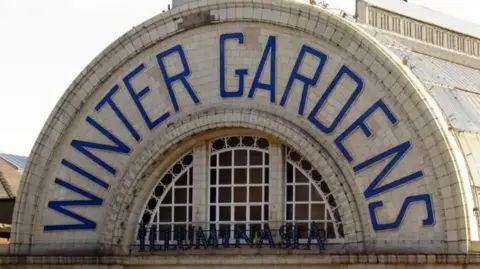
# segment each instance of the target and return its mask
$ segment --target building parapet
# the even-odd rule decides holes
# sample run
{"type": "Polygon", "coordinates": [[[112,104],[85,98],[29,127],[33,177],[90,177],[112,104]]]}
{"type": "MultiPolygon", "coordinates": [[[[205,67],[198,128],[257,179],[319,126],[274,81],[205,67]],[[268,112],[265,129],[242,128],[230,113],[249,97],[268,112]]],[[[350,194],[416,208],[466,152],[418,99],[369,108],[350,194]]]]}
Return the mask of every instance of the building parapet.
{"type": "Polygon", "coordinates": [[[435,25],[389,11],[370,4],[365,4],[366,9],[362,9],[358,12],[366,12],[358,17],[360,17],[359,22],[406,37],[422,42],[460,53],[476,57],[480,57],[480,39],[460,33],[444,28],[440,25],[435,25]]]}

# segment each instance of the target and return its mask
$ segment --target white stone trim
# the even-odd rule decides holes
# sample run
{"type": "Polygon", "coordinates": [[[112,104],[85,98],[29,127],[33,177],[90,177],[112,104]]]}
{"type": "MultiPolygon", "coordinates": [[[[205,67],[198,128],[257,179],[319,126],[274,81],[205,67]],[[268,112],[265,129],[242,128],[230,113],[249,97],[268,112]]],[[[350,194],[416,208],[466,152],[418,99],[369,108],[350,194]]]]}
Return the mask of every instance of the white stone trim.
{"type": "MultiPolygon", "coordinates": [[[[209,12],[215,23],[256,21],[306,32],[322,41],[338,46],[345,54],[362,63],[371,76],[377,78],[380,85],[387,89],[387,99],[402,106],[405,113],[401,116],[412,121],[405,124],[418,131],[419,141],[425,142],[428,137],[435,137],[435,151],[419,146],[429,157],[429,166],[435,157],[443,156],[434,169],[435,177],[442,188],[446,186],[455,189],[456,196],[451,199],[463,209],[454,211],[455,218],[463,219],[469,224],[467,230],[455,227],[445,230],[450,251],[466,251],[468,239],[475,238],[476,221],[468,217],[474,201],[467,194],[471,192],[468,182],[468,176],[463,158],[438,107],[412,73],[405,68],[396,57],[356,25],[312,6],[286,1],[256,0],[250,1],[242,0],[229,3],[213,0],[203,0],[162,13],[134,28],[112,44],[90,64],[75,80],[60,100],[44,127],[32,151],[21,182],[18,200],[15,207],[11,249],[11,253],[24,254],[33,250],[42,251],[37,247],[32,245],[44,204],[41,199],[49,187],[50,180],[44,178],[52,164],[53,154],[76,114],[89,97],[94,92],[116,71],[136,55],[148,49],[150,45],[186,30],[182,20],[172,20],[200,12],[209,12]],[[445,175],[444,170],[453,172],[445,175]]],[[[286,120],[276,119],[259,112],[242,111],[238,112],[222,109],[222,117],[196,115],[206,121],[185,124],[176,122],[182,129],[175,127],[168,131],[165,139],[154,146],[146,149],[142,156],[132,156],[132,162],[125,173],[119,173],[120,185],[111,191],[130,194],[105,202],[112,207],[111,214],[102,225],[103,247],[109,249],[126,243],[121,241],[125,237],[120,228],[128,217],[122,214],[134,214],[130,212],[117,212],[124,209],[122,201],[130,199],[132,186],[138,183],[136,178],[147,164],[145,155],[158,156],[175,143],[191,134],[219,126],[242,127],[260,130],[275,134],[296,149],[305,149],[306,157],[316,165],[324,164],[331,169],[336,164],[328,164],[331,156],[323,156],[314,150],[322,140],[311,135],[311,131],[293,127],[295,120],[289,122],[292,128],[281,124],[286,120]],[[234,117],[242,119],[238,122],[231,122],[234,117]],[[308,144],[316,147],[307,148],[308,144]]],[[[356,227],[361,224],[354,199],[355,190],[351,189],[345,179],[337,178],[329,186],[333,189],[338,188],[337,200],[343,207],[342,218],[345,230],[355,234],[348,234],[348,242],[358,242],[367,237],[368,227],[356,227]],[[340,182],[344,184],[341,191],[339,186],[340,182]]],[[[335,171],[329,170],[328,175],[341,177],[349,174],[343,167],[335,171]]],[[[442,210],[453,209],[453,204],[448,200],[441,205],[442,210]]],[[[437,212],[440,216],[445,212],[437,212]]],[[[84,249],[92,249],[92,245],[84,249]]]]}

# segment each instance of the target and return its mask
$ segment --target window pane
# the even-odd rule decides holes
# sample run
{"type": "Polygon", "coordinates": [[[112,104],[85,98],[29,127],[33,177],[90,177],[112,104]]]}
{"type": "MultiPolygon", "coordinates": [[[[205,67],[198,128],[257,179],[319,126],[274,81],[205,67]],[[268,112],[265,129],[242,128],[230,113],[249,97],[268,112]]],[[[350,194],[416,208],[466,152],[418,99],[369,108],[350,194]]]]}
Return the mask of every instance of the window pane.
{"type": "Polygon", "coordinates": [[[218,220],[216,218],[216,206],[210,206],[210,221],[214,221],[218,220]]]}
{"type": "Polygon", "coordinates": [[[305,175],[298,169],[296,169],[295,174],[295,182],[298,183],[309,183],[309,181],[307,177],[305,177],[305,175]]]}
{"type": "Polygon", "coordinates": [[[263,153],[258,151],[252,150],[250,152],[250,165],[262,165],[263,163],[263,153]]]}
{"type": "Polygon", "coordinates": [[[263,181],[263,175],[262,168],[250,168],[250,181],[249,179],[250,184],[261,184],[263,181]]]}
{"type": "Polygon", "coordinates": [[[250,202],[262,202],[262,187],[250,187],[249,190],[250,193],[249,194],[250,202]]]}
{"type": "Polygon", "coordinates": [[[250,209],[250,220],[261,220],[262,215],[261,212],[261,206],[251,206],[250,209]]]}
{"type": "Polygon", "coordinates": [[[287,163],[287,174],[286,172],[287,183],[292,183],[293,181],[293,166],[289,163],[287,163]]]}
{"type": "Polygon", "coordinates": [[[325,220],[325,205],[323,204],[311,204],[311,212],[312,216],[311,217],[312,220],[325,220]]]}
{"type": "Polygon", "coordinates": [[[185,188],[176,188],[174,191],[174,195],[175,199],[174,199],[176,204],[183,204],[187,203],[187,189],[185,188]]]}
{"type": "Polygon", "coordinates": [[[235,221],[245,221],[246,219],[246,207],[244,206],[238,206],[236,207],[235,208],[235,221]]]}
{"type": "Polygon", "coordinates": [[[287,204],[286,215],[286,219],[289,220],[293,220],[293,205],[291,204],[287,204]]]}
{"type": "Polygon", "coordinates": [[[210,184],[212,185],[216,185],[217,183],[217,170],[211,169],[210,172],[210,184]]]}
{"type": "Polygon", "coordinates": [[[219,190],[219,203],[230,203],[231,201],[231,187],[220,187],[219,190]]]}
{"type": "Polygon", "coordinates": [[[188,182],[187,181],[188,177],[188,173],[185,173],[181,176],[180,177],[175,184],[175,186],[186,186],[188,182]]]}
{"type": "Polygon", "coordinates": [[[221,206],[219,209],[219,221],[230,221],[231,219],[231,214],[230,216],[231,208],[228,206],[221,206]]]}
{"type": "Polygon", "coordinates": [[[317,187],[311,186],[311,200],[314,201],[323,201],[323,198],[322,198],[320,193],[319,192],[316,188],[317,187]]]}
{"type": "Polygon", "coordinates": [[[231,169],[220,169],[219,172],[219,184],[222,185],[230,185],[232,182],[232,173],[231,169]]]}
{"type": "Polygon", "coordinates": [[[212,155],[210,158],[210,166],[212,167],[216,167],[217,165],[217,155],[212,155]]]}
{"type": "Polygon", "coordinates": [[[306,239],[304,238],[308,238],[309,232],[308,223],[297,223],[297,226],[299,234],[299,238],[306,239]]]}
{"type": "Polygon", "coordinates": [[[219,160],[220,166],[232,166],[232,154],[229,150],[228,152],[224,152],[220,154],[219,155],[219,160]]]}
{"type": "Polygon", "coordinates": [[[234,153],[234,161],[236,166],[243,166],[247,165],[247,150],[235,150],[234,153]]]}
{"type": "Polygon", "coordinates": [[[245,168],[236,168],[234,171],[234,183],[237,184],[246,184],[247,182],[247,169],[245,168]]]}
{"type": "Polygon", "coordinates": [[[234,202],[247,202],[247,187],[235,187],[234,190],[234,202]]]}
{"type": "Polygon", "coordinates": [[[172,213],[171,207],[169,206],[167,207],[160,207],[159,212],[159,221],[162,222],[170,222],[172,219],[171,215],[172,213]]]}
{"type": "Polygon", "coordinates": [[[165,196],[163,200],[162,199],[162,204],[171,204],[172,202],[172,191],[171,188],[165,196]]]}
{"type": "Polygon", "coordinates": [[[177,222],[186,222],[187,212],[187,208],[183,206],[178,206],[174,207],[174,221],[177,222]]]}
{"type": "Polygon", "coordinates": [[[216,189],[215,187],[211,188],[210,189],[210,201],[211,203],[215,203],[217,198],[216,189]]]}
{"type": "Polygon", "coordinates": [[[296,204],[295,207],[295,220],[308,220],[308,209],[309,205],[307,204],[296,204]]]}
{"type": "Polygon", "coordinates": [[[307,185],[299,185],[295,186],[295,199],[297,202],[300,201],[308,201],[309,199],[309,194],[308,196],[309,190],[309,186],[307,185]]]}

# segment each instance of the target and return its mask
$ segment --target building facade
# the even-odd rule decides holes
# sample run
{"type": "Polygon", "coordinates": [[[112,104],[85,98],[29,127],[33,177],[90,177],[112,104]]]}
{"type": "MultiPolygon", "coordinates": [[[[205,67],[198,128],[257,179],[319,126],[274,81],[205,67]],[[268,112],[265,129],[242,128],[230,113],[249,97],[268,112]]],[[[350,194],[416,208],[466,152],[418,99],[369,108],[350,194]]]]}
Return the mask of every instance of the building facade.
{"type": "Polygon", "coordinates": [[[441,25],[433,11],[404,14],[405,8],[420,9],[402,1],[393,4],[378,0],[358,3],[356,19],[310,3],[271,0],[237,1],[203,0],[183,3],[137,26],[113,43],[82,72],[62,97],[45,125],[29,157],[15,204],[8,255],[0,258],[0,266],[15,268],[25,265],[59,267],[76,264],[89,268],[181,268],[193,266],[201,268],[341,268],[392,268],[407,264],[422,267],[475,268],[480,260],[474,253],[478,247],[478,154],[480,62],[478,51],[480,39],[473,26],[463,33],[453,23],[441,25]]]}

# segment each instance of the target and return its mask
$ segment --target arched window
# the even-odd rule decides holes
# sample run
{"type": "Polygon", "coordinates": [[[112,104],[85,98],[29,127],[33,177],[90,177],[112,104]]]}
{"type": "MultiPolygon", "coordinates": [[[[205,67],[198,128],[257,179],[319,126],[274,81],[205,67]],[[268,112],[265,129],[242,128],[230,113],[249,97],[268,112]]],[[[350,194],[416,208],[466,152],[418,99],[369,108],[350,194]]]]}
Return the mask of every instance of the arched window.
{"type": "Polygon", "coordinates": [[[210,227],[215,227],[221,239],[229,233],[229,237],[234,241],[236,229],[260,231],[268,220],[269,164],[269,141],[263,138],[248,136],[233,136],[215,140],[210,143],[209,196],[209,215],[210,227]]]}
{"type": "Polygon", "coordinates": [[[309,232],[312,227],[313,222],[319,230],[323,230],[326,234],[326,238],[330,241],[337,239],[343,238],[343,230],[335,201],[327,184],[318,171],[305,159],[299,154],[291,148],[286,148],[286,197],[285,202],[286,210],[285,219],[287,223],[295,224],[299,229],[299,238],[302,239],[308,238],[309,232]]]}
{"type": "MultiPolygon", "coordinates": [[[[193,171],[193,157],[192,153],[188,153],[176,163],[170,167],[168,171],[163,176],[156,187],[146,205],[142,217],[141,222],[148,227],[146,235],[146,241],[151,241],[152,239],[157,243],[164,243],[165,240],[171,241],[176,239],[174,235],[177,230],[185,231],[192,222],[192,193],[193,171]]],[[[140,229],[137,233],[141,233],[140,229]]]]}
{"type": "MultiPolygon", "coordinates": [[[[238,237],[243,245],[245,238],[237,233],[238,229],[244,231],[246,236],[256,241],[267,226],[275,235],[283,224],[294,224],[298,229],[300,242],[307,240],[314,224],[326,238],[328,243],[343,242],[344,234],[339,212],[330,189],[319,171],[313,168],[312,164],[291,148],[275,143],[272,146],[266,138],[254,136],[229,136],[215,139],[199,146],[182,157],[163,174],[147,201],[138,224],[136,243],[140,245],[140,250],[153,249],[160,245],[166,246],[184,242],[197,242],[198,238],[192,226],[198,231],[200,227],[209,234],[215,229],[220,243],[227,236],[233,244],[238,237]],[[275,178],[280,180],[269,182],[272,162],[275,168],[275,178]],[[269,205],[270,194],[273,201],[283,203],[285,207],[269,205]],[[280,201],[279,197],[285,197],[284,201],[280,201]]],[[[292,226],[287,225],[288,235],[292,236],[292,226]]]]}

